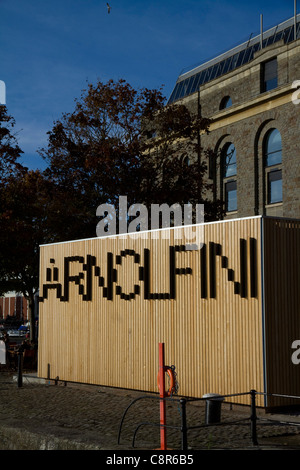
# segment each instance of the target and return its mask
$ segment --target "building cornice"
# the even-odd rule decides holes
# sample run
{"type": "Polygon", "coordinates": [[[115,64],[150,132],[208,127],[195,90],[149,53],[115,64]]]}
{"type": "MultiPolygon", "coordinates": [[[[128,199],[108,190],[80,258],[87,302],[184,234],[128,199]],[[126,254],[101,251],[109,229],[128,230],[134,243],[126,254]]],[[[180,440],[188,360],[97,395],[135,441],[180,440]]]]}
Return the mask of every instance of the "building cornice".
{"type": "Polygon", "coordinates": [[[290,84],[279,87],[275,90],[263,93],[260,96],[238,105],[232,106],[215,114],[209,118],[211,119],[210,132],[218,129],[255,116],[266,111],[273,110],[279,107],[291,103],[292,105],[292,93],[295,91],[290,84]]]}

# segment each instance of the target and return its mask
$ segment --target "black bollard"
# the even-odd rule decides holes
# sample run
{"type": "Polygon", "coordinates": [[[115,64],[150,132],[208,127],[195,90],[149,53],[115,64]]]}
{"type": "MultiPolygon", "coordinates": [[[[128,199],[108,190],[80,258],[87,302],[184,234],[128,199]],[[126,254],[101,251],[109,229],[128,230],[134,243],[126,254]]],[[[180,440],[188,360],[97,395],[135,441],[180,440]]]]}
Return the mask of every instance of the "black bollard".
{"type": "Polygon", "coordinates": [[[220,423],[221,419],[221,409],[222,403],[224,399],[221,395],[213,393],[204,394],[202,398],[206,398],[205,417],[205,424],[207,425],[220,423]]]}

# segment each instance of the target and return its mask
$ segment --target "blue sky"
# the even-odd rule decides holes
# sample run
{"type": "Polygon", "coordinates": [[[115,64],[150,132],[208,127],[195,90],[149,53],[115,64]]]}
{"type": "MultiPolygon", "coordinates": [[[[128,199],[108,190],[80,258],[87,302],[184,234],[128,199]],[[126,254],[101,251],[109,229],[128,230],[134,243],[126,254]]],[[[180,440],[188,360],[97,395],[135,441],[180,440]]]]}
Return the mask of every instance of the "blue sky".
{"type": "Polygon", "coordinates": [[[173,0],[150,1],[124,0],[109,0],[111,12],[107,13],[106,0],[0,0],[0,79],[6,84],[6,103],[9,114],[15,118],[19,144],[23,151],[22,162],[30,168],[44,168],[45,164],[35,150],[47,145],[47,132],[52,128],[53,122],[65,112],[73,112],[75,98],[79,98],[87,83],[123,78],[136,88],[142,87],[157,88],[164,84],[164,95],[169,96],[182,69],[199,64],[248,39],[251,33],[258,34],[260,29],[260,14],[263,14],[265,30],[293,16],[294,0],[278,1],[274,0],[243,2],[239,1],[173,0]]]}

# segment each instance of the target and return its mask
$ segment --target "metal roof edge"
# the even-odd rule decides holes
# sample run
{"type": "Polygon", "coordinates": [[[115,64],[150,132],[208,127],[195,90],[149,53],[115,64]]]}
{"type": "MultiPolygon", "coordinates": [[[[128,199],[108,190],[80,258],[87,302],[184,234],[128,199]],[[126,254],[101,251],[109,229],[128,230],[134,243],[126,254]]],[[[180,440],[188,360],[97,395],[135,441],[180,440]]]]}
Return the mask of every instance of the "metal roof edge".
{"type": "MultiPolygon", "coordinates": [[[[248,46],[250,46],[256,43],[260,40],[261,35],[260,33],[255,36],[244,42],[208,60],[190,69],[185,72],[180,74],[176,82],[178,83],[192,75],[213,65],[218,62],[231,56],[248,46]]],[[[279,32],[287,27],[294,25],[294,16],[274,26],[263,32],[264,40],[276,32],[274,31],[279,32]]],[[[300,20],[300,14],[297,14],[297,21],[300,20]]]]}

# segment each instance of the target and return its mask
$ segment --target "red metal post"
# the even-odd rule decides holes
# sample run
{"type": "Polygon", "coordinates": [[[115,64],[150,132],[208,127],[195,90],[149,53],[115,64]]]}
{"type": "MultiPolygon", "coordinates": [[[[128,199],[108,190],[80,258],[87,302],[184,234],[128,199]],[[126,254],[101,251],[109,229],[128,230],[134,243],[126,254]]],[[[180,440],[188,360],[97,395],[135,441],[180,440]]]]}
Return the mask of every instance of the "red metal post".
{"type": "Polygon", "coordinates": [[[159,389],[161,401],[160,399],[160,423],[161,427],[160,430],[161,446],[160,450],[167,450],[167,446],[166,429],[165,424],[166,426],[166,402],[164,398],[166,397],[165,390],[165,373],[164,350],[164,343],[159,343],[159,389]]]}

